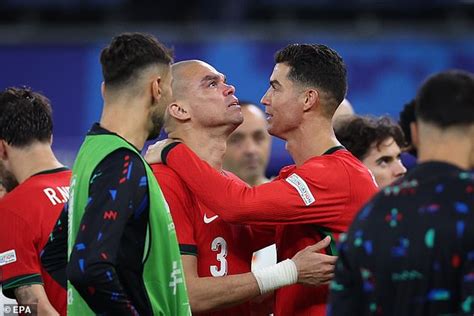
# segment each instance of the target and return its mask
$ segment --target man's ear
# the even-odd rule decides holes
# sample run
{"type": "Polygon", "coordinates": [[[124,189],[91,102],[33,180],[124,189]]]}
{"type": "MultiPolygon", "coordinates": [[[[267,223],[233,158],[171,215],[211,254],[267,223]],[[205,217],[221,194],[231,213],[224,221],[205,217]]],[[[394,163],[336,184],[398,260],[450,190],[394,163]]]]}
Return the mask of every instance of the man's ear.
{"type": "Polygon", "coordinates": [[[180,121],[185,121],[190,119],[190,115],[188,111],[182,106],[175,102],[172,102],[168,107],[168,109],[169,115],[176,119],[180,121]]]}
{"type": "Polygon", "coordinates": [[[417,149],[419,148],[419,131],[418,126],[416,122],[411,122],[410,125],[410,132],[413,146],[417,149]]]}
{"type": "Polygon", "coordinates": [[[303,109],[305,112],[309,110],[314,107],[319,105],[319,94],[317,90],[311,89],[309,89],[305,91],[303,95],[303,109]]]}
{"type": "Polygon", "coordinates": [[[162,94],[162,89],[161,84],[162,82],[161,77],[157,77],[152,83],[151,86],[151,90],[152,96],[155,102],[159,100],[161,98],[162,94]]]}

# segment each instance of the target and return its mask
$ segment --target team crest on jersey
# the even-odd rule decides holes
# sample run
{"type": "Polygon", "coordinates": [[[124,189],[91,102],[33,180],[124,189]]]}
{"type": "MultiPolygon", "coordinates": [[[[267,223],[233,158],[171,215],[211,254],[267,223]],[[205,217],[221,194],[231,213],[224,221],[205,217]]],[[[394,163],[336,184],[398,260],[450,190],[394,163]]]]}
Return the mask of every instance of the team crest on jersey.
{"type": "Polygon", "coordinates": [[[9,250],[0,254],[0,266],[6,265],[7,264],[12,263],[17,261],[16,253],[14,249],[10,250],[9,250]]]}
{"type": "Polygon", "coordinates": [[[315,199],[310,190],[307,184],[301,177],[294,173],[287,178],[286,177],[286,181],[296,189],[306,206],[307,206],[315,202],[315,199]]]}

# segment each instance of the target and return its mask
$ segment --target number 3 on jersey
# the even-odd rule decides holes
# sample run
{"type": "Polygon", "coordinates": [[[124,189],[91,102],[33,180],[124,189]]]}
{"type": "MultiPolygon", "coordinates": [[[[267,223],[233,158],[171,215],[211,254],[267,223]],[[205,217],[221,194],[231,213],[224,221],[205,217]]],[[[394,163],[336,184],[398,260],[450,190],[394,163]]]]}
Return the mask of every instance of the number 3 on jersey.
{"type": "Polygon", "coordinates": [[[227,275],[227,262],[226,258],[227,254],[227,244],[225,240],[221,237],[217,237],[212,241],[211,246],[211,250],[215,252],[217,252],[217,261],[219,262],[220,266],[220,267],[213,265],[210,266],[210,271],[213,277],[219,277],[227,275]]]}

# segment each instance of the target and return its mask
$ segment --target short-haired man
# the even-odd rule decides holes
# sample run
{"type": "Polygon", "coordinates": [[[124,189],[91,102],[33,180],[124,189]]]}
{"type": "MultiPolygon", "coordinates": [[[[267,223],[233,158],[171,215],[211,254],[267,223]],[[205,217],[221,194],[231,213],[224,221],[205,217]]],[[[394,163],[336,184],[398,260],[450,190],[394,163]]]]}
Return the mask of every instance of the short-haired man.
{"type": "Polygon", "coordinates": [[[7,297],[14,298],[29,311],[41,315],[66,315],[66,279],[64,269],[57,273],[50,269],[55,263],[43,257],[43,252],[62,209],[69,198],[69,182],[71,173],[56,158],[51,148],[53,123],[50,102],[46,97],[27,88],[9,88],[0,93],[0,168],[4,180],[12,177],[19,182],[18,186],[5,196],[0,202],[0,279],[4,293],[7,297]]]}
{"type": "Polygon", "coordinates": [[[431,76],[419,89],[416,100],[416,124],[413,130],[412,138],[418,150],[419,164],[407,173],[404,178],[387,187],[374,197],[358,214],[345,239],[341,244],[335,279],[331,285],[330,315],[472,315],[474,310],[474,175],[468,171],[474,167],[474,74],[461,71],[446,71],[431,76]]]}
{"type": "MultiPolygon", "coordinates": [[[[200,159],[185,145],[164,140],[150,150],[150,160],[161,158],[163,162],[173,169],[205,205],[214,209],[217,215],[228,222],[236,223],[277,225],[276,240],[279,261],[289,259],[302,249],[319,241],[329,234],[336,239],[340,233],[345,232],[357,211],[377,190],[369,171],[361,162],[341,146],[334,135],[332,124],[332,116],[344,98],[346,91],[346,70],[341,57],[327,46],[318,44],[292,44],[278,51],[275,57],[276,64],[270,79],[270,87],[261,100],[266,108],[269,133],[287,141],[287,148],[296,164],[282,169],[279,176],[271,182],[251,188],[222,175],[200,159]]],[[[275,315],[324,315],[328,291],[326,286],[310,287],[297,284],[276,290],[275,315]]],[[[257,279],[261,288],[269,287],[272,281],[257,274],[257,279]]],[[[336,250],[333,243],[326,253],[335,254],[336,250]]]]}
{"type": "Polygon", "coordinates": [[[401,177],[406,173],[406,169],[401,161],[401,153],[405,143],[403,133],[400,127],[389,118],[384,116],[380,117],[358,116],[354,116],[340,121],[335,130],[336,136],[343,146],[364,163],[372,172],[379,187],[384,188],[401,177]]]}
{"type": "Polygon", "coordinates": [[[102,87],[104,106],[100,122],[93,125],[80,150],[73,168],[73,177],[71,181],[71,199],[69,211],[69,229],[68,250],[71,254],[67,270],[71,293],[68,304],[68,312],[72,315],[105,314],[114,315],[189,315],[189,305],[185,287],[175,229],[165,201],[151,169],[139,154],[146,140],[154,138],[159,134],[165,110],[172,97],[171,85],[172,77],[170,66],[172,59],[170,52],[152,36],[138,33],[125,33],[113,38],[112,43],[101,52],[101,61],[104,80],[102,87]]]}

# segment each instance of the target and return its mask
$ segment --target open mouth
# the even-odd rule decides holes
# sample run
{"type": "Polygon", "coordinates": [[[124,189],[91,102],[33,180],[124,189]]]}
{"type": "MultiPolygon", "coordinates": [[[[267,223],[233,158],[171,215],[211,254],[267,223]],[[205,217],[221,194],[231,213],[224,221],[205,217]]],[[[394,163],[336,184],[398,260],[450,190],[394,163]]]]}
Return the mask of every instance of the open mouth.
{"type": "Polygon", "coordinates": [[[227,106],[230,108],[231,107],[236,107],[240,108],[240,105],[238,101],[236,101],[231,103],[227,106]]]}

